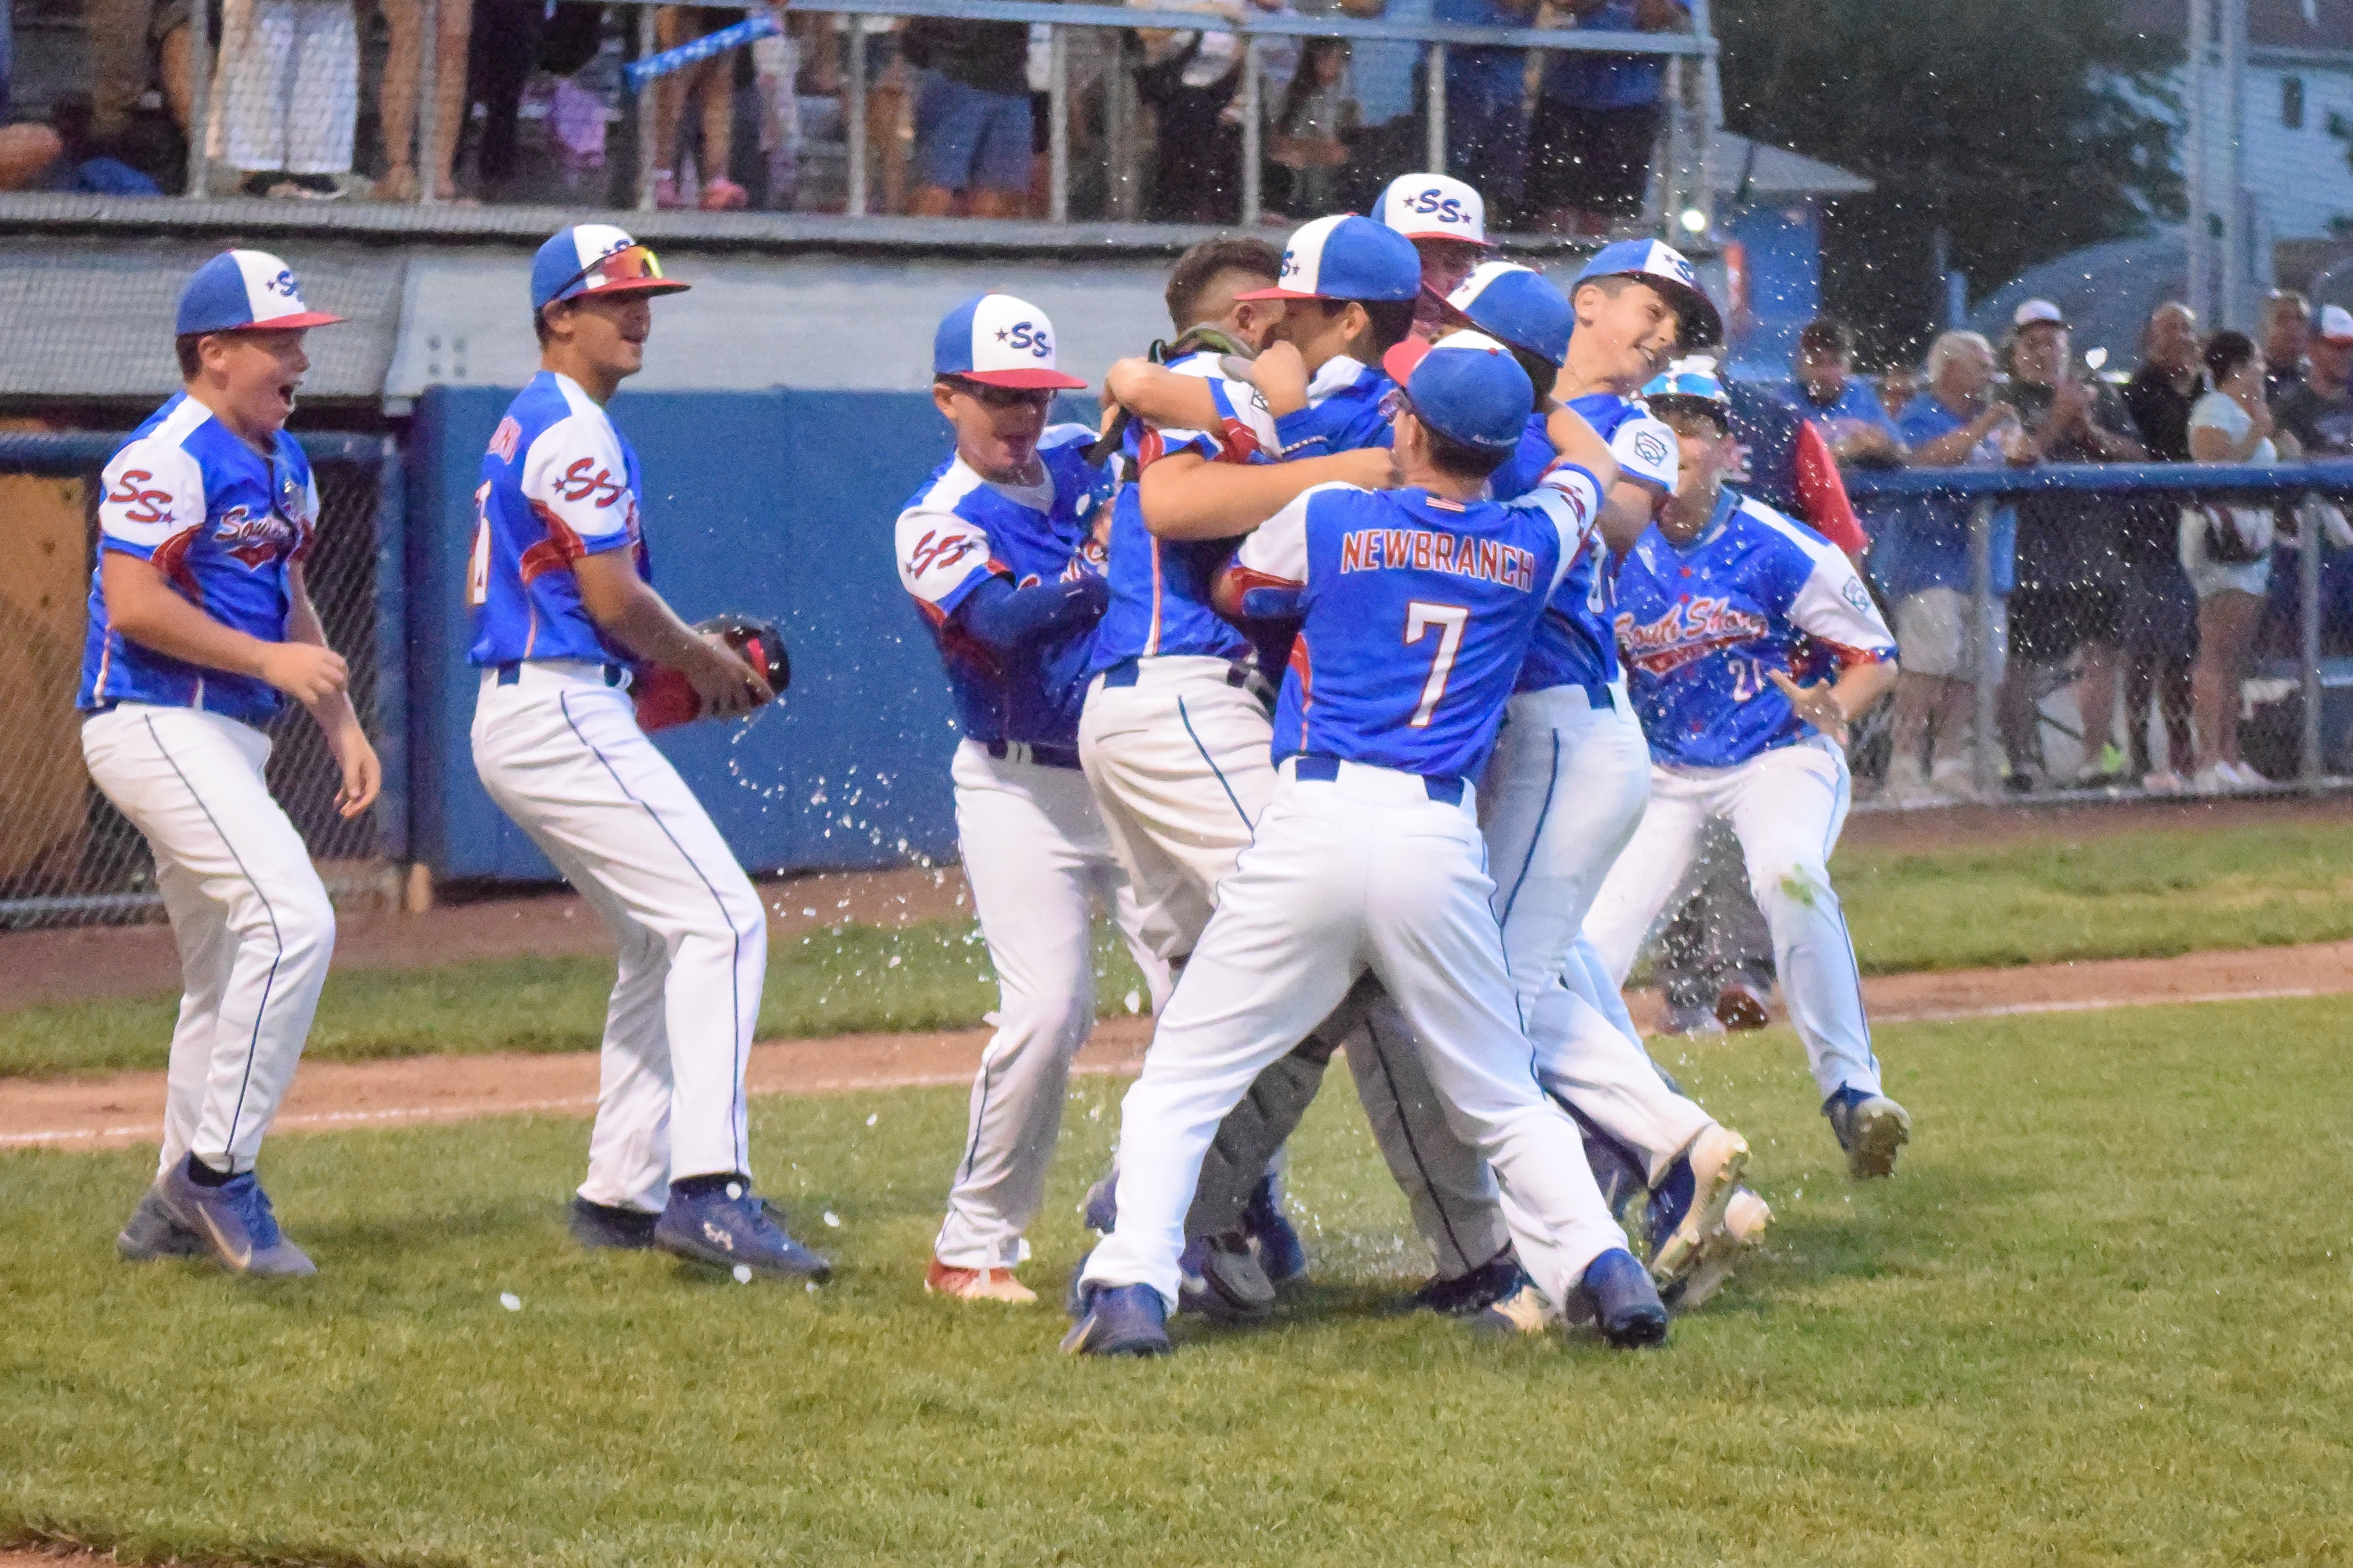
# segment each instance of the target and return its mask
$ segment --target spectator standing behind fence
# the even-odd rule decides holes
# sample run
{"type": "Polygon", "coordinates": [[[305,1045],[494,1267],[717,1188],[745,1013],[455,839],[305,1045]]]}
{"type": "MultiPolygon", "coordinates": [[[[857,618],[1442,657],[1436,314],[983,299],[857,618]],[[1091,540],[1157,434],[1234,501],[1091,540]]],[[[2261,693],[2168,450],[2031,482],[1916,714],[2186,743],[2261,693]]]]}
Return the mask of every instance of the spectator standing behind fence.
{"type": "MultiPolygon", "coordinates": [[[[1974,795],[1972,772],[1964,744],[1980,658],[1981,627],[1974,606],[1970,537],[1973,501],[1961,497],[1919,496],[1891,509],[1871,554],[1872,574],[1894,608],[1891,618],[1903,654],[1893,717],[1893,749],[1885,796],[1900,805],[1974,795]]],[[[1941,334],[1931,346],[1925,371],[1927,385],[1896,422],[1912,466],[1926,468],[2000,466],[2004,460],[2004,441],[2017,433],[2017,413],[2008,404],[1990,398],[1996,365],[1991,345],[1978,333],[1955,331],[1941,334]]],[[[2006,657],[2007,600],[2014,583],[2014,510],[1998,508],[1990,543],[1991,647],[1983,652],[1998,679],[2006,657]]]]}
{"type": "MultiPolygon", "coordinates": [[[[2042,769],[2039,671],[2081,655],[2075,689],[2082,721],[2084,758],[2075,782],[2089,784],[2103,776],[2114,722],[2126,575],[2118,545],[2120,503],[2093,496],[2063,494],[2022,499],[2017,505],[2017,584],[2011,601],[2011,658],[2000,701],[2011,789],[2030,790],[2042,769]]],[[[2023,435],[2008,454],[2013,463],[2130,461],[2146,458],[2140,443],[2124,432],[2130,422],[2112,388],[2082,375],[2071,352],[2070,327],[2059,307],[2046,300],[2029,300],[2014,312],[2010,382],[2002,395],[2018,410],[2023,435]]]]}
{"type": "MultiPolygon", "coordinates": [[[[2353,313],[2338,305],[2322,307],[2308,345],[2305,380],[2272,403],[2277,428],[2293,437],[2306,460],[2353,458],[2353,313]]],[[[2324,554],[2321,571],[2321,620],[2324,651],[2342,651],[2348,628],[2353,628],[2353,556],[2343,553],[2353,542],[2339,493],[2308,497],[2299,508],[2295,543],[2301,548],[2307,521],[2336,543],[2338,554],[2324,554]]],[[[2281,614],[2274,625],[2300,627],[2301,605],[2295,582],[2280,580],[2287,574],[2274,572],[2274,596],[2281,614]]]]}
{"type": "MultiPolygon", "coordinates": [[[[2131,770],[2151,794],[2179,794],[2187,788],[2193,754],[2191,742],[2191,668],[2198,650],[2198,602],[2179,558],[2179,498],[2161,494],[2127,502],[2119,535],[2128,577],[2121,631],[2126,659],[2125,719],[2131,770]],[[2150,750],[2149,721],[2153,704],[2161,715],[2168,746],[2161,766],[2150,750]]],[[[2140,362],[2123,395],[2142,443],[2154,460],[2182,463],[2189,459],[2188,429],[2192,408],[2208,389],[2199,361],[2198,322],[2192,310],[2178,301],[2158,305],[2143,329],[2140,362]]]]}
{"type": "MultiPolygon", "coordinates": [[[[708,211],[737,210],[748,205],[748,193],[729,176],[733,155],[734,52],[727,51],[661,76],[654,84],[655,205],[674,210],[690,205],[690,196],[680,175],[686,151],[681,144],[683,121],[690,105],[700,113],[701,144],[694,162],[699,190],[691,195],[692,205],[708,211]]],[[[655,19],[657,46],[667,51],[744,20],[740,13],[713,7],[672,5],[658,9],[655,19]]],[[[1016,33],[1027,36],[1020,25],[1010,24],[1016,33]]],[[[1026,150],[1026,113],[1022,132],[1026,150]]]]}
{"type": "Polygon", "coordinates": [[[1815,424],[1839,462],[1886,467],[1901,465],[1905,449],[1893,420],[1870,387],[1852,375],[1853,333],[1841,322],[1824,316],[1801,329],[1788,401],[1793,412],[1815,424]]]}
{"type": "MultiPolygon", "coordinates": [[[[379,0],[390,37],[381,78],[378,105],[387,169],[372,192],[377,200],[399,202],[417,200],[420,193],[414,142],[420,89],[419,75],[427,41],[424,36],[424,0],[379,0]]],[[[455,198],[452,173],[468,97],[468,66],[472,22],[472,0],[437,0],[433,37],[435,103],[429,142],[435,162],[433,188],[437,200],[455,198]]]]}
{"type": "MultiPolygon", "coordinates": [[[[1662,56],[1560,51],[1544,77],[1536,107],[1529,198],[1543,227],[1562,234],[1599,236],[1639,219],[1647,192],[1650,160],[1662,121],[1666,61],[1662,56]]],[[[1579,29],[1628,32],[1683,31],[1690,26],[1690,13],[1679,0],[1563,0],[1579,29]]]]}
{"type": "Polygon", "coordinates": [[[358,48],[352,0],[251,0],[249,6],[227,6],[219,56],[226,91],[227,159],[243,176],[239,192],[248,195],[332,201],[343,194],[336,176],[350,172],[357,96],[358,48]]]}
{"type": "MultiPolygon", "coordinates": [[[[1445,56],[1447,173],[1479,188],[1497,228],[1514,227],[1524,203],[1528,149],[1525,79],[1526,52],[1521,48],[1451,46],[1445,56]]],[[[1528,27],[1534,23],[1537,0],[1435,0],[1431,19],[1442,24],[1465,26],[1528,27]]]]}
{"type": "Polygon", "coordinates": [[[1027,24],[1003,21],[959,21],[923,17],[909,20],[902,34],[902,57],[923,72],[914,114],[917,184],[908,209],[915,216],[944,216],[955,211],[960,196],[968,216],[992,217],[1014,216],[1026,210],[1032,157],[1032,108],[1029,86],[1029,33],[1027,24]]]}
{"type": "Polygon", "coordinates": [[[1350,96],[1347,70],[1351,49],[1345,38],[1307,39],[1302,49],[1298,68],[1281,102],[1272,129],[1271,160],[1288,174],[1288,188],[1275,195],[1269,210],[1285,212],[1304,219],[1345,209],[1340,198],[1340,177],[1356,132],[1356,105],[1350,96]]]}
{"type": "MultiPolygon", "coordinates": [[[[2237,734],[2241,684],[2268,587],[2275,528],[2273,506],[2215,503],[2184,506],[2180,511],[2179,554],[2199,601],[2199,654],[2192,676],[2198,765],[2191,788],[2207,795],[2263,787],[2267,781],[2240,760],[2237,734]]],[[[2197,463],[2273,463],[2283,455],[2264,392],[2267,365],[2262,351],[2243,333],[2224,330],[2209,339],[2203,358],[2214,389],[2198,400],[2190,417],[2188,442],[2197,463]]]]}
{"type": "Polygon", "coordinates": [[[1899,365],[1888,368],[1879,378],[1877,391],[1880,405],[1891,422],[1899,419],[1903,412],[1926,387],[1926,379],[1917,366],[1899,365]]]}
{"type": "Polygon", "coordinates": [[[2265,391],[2267,399],[2275,401],[2304,381],[2304,363],[2311,331],[2312,306],[2305,294],[2293,289],[2274,289],[2267,296],[2262,318],[2261,346],[2266,365],[2265,391]]]}

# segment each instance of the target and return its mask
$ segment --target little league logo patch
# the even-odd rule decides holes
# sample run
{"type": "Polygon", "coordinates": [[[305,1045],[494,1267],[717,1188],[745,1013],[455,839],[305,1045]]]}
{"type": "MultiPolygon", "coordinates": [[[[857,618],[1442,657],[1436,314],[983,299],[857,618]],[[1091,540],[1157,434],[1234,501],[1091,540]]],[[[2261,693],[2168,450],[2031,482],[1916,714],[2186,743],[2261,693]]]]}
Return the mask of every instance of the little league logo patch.
{"type": "Polygon", "coordinates": [[[1842,585],[1841,594],[1847,603],[1857,611],[1868,614],[1873,609],[1873,603],[1867,591],[1858,579],[1851,578],[1842,585]]]}
{"type": "Polygon", "coordinates": [[[1653,467],[1663,467],[1668,455],[1667,442],[1653,431],[1643,430],[1633,433],[1632,445],[1638,456],[1653,467]]]}

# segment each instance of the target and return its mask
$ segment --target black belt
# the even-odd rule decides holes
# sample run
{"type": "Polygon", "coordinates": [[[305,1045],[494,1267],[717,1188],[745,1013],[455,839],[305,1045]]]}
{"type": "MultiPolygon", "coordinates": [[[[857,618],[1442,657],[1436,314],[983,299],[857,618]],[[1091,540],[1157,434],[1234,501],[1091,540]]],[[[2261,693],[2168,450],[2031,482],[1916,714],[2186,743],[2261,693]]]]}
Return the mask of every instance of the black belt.
{"type": "MultiPolygon", "coordinates": [[[[1338,777],[1342,759],[1329,755],[1302,754],[1295,758],[1293,772],[1297,779],[1331,783],[1338,777]]],[[[1434,802],[1459,806],[1464,795],[1467,782],[1460,776],[1409,775],[1419,778],[1430,799],[1434,802]]]]}
{"type": "Polygon", "coordinates": [[[1073,748],[1041,743],[997,741],[983,743],[992,759],[1024,762],[1042,766],[1075,771],[1082,769],[1078,752],[1073,748]]]}
{"type": "MultiPolygon", "coordinates": [[[[1254,666],[1245,661],[1229,661],[1225,668],[1224,682],[1230,688],[1245,690],[1267,706],[1271,706],[1275,697],[1274,688],[1254,666]]],[[[1107,689],[1132,688],[1137,684],[1140,677],[1140,658],[1134,655],[1121,659],[1102,671],[1103,683],[1107,689]]]]}
{"type": "MultiPolygon", "coordinates": [[[[497,685],[511,686],[518,683],[524,661],[512,660],[496,665],[497,685]]],[[[607,663],[601,667],[605,684],[608,687],[617,687],[623,684],[628,673],[626,668],[616,664],[607,663]]]]}

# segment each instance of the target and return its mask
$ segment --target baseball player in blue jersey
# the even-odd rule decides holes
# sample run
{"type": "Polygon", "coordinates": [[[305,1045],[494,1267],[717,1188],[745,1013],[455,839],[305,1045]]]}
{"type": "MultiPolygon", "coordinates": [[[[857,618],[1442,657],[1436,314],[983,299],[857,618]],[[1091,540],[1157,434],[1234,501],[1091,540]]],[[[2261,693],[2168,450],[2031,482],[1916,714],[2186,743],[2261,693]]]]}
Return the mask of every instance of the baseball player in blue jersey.
{"type": "MultiPolygon", "coordinates": [[[[1612,1143],[1596,1173],[1630,1166],[1632,1190],[1652,1194],[1645,1217],[1653,1280],[1676,1300],[1718,1231],[1748,1156],[1746,1142],[1662,1079],[1635,1037],[1579,930],[1603,878],[1635,830],[1648,795],[1649,757],[1620,672],[1609,620],[1606,551],[1594,537],[1586,541],[1539,623],[1482,787],[1482,812],[1507,955],[1541,1081],[1595,1139],[1612,1143]]],[[[1501,341],[1540,385],[1556,381],[1570,343],[1571,303],[1537,273],[1509,263],[1485,263],[1447,300],[1447,318],[1501,341]]],[[[1622,497],[1630,482],[1661,505],[1676,487],[1674,434],[1625,398],[1589,393],[1573,405],[1612,446],[1622,497]]],[[[1490,480],[1499,500],[1526,492],[1556,460],[1538,411],[1513,455],[1490,480]]],[[[1481,1293],[1508,1288],[1517,1271],[1502,1258],[1457,1289],[1430,1293],[1440,1310],[1468,1310],[1481,1293]]]]}
{"type": "Polygon", "coordinates": [[[1402,174],[1390,182],[1373,206],[1370,217],[1411,240],[1422,264],[1422,286],[1416,301],[1415,331],[1426,339],[1434,339],[1448,329],[1443,302],[1494,249],[1484,229],[1484,200],[1472,184],[1441,174],[1419,173],[1402,174]]]}
{"type": "Polygon", "coordinates": [[[1158,1000],[1166,989],[1166,965],[1137,939],[1141,920],[1080,766],[1079,723],[1095,626],[1110,593],[1090,553],[1093,521],[1113,489],[1107,469],[1088,460],[1092,428],[1047,423],[1055,391],[1086,384],[1056,368],[1052,323],[1040,309],[1008,294],[988,293],[967,301],[945,316],[935,335],[934,401],[955,429],[955,449],[909,501],[894,527],[898,573],[940,646],[962,732],[953,765],[960,854],[1001,990],[995,1028],[972,1089],[968,1130],[924,1289],[965,1300],[1028,1303],[1037,1298],[1012,1272],[1025,1255],[1022,1233],[1038,1210],[1059,1129],[1071,1059],[1094,1026],[1092,920],[1097,904],[1113,912],[1158,1000]]]}
{"type": "Polygon", "coordinates": [[[603,1039],[598,1106],[586,1174],[571,1206],[571,1233],[591,1248],[649,1247],[779,1279],[825,1279],[828,1265],[785,1232],[752,1189],[744,1079],[765,977],[766,927],[762,900],[690,788],[638,727],[628,691],[634,672],[658,663],[682,673],[711,716],[742,715],[770,696],[765,681],[736,655],[683,624],[651,586],[638,459],[606,412],[621,382],[642,367],[652,299],[687,287],[663,278],[653,254],[617,227],[594,223],[564,229],[537,251],[530,285],[542,366],[499,423],[484,458],[468,587],[476,637],[468,657],[482,671],[470,747],[483,786],[615,931],[620,957],[603,1039]]]}
{"type": "Polygon", "coordinates": [[[1712,372],[1676,368],[1646,389],[1647,405],[1678,432],[1682,467],[1677,494],[1619,570],[1616,630],[1654,763],[1651,804],[1633,838],[1603,883],[1585,928],[1615,983],[1621,982],[1642,938],[1684,873],[1699,832],[1710,820],[1726,820],[1741,842],[1752,889],[1769,926],[1791,1018],[1825,1098],[1824,1108],[1856,1176],[1887,1175],[1910,1131],[1907,1113],[1882,1092],[1851,941],[1825,867],[1852,799],[1844,747],[1848,724],[1894,685],[1896,644],[1846,555],[1820,535],[1722,483],[1735,461],[1726,400],[1712,372]]]}
{"type": "Polygon", "coordinates": [[[1484,762],[1535,622],[1584,535],[1614,465],[1580,420],[1559,416],[1559,445],[1593,466],[1563,463],[1525,500],[1507,508],[1484,500],[1487,474],[1516,444],[1534,401],[1529,378],[1492,340],[1462,333],[1431,350],[1397,401],[1395,450],[1408,489],[1379,493],[1336,484],[1312,489],[1247,539],[1219,582],[1223,608],[1243,616],[1302,617],[1273,726],[1281,781],[1159,1025],[1141,1078],[1124,1100],[1117,1223],[1082,1273],[1066,1351],[1100,1355],[1161,1353],[1168,1348],[1164,1318],[1177,1300],[1186,1215],[1210,1138],[1258,1075],[1330,1015],[1362,973],[1376,973],[1404,1013],[1458,1135],[1485,1154],[1541,1237],[1528,1266],[1546,1293],[1573,1316],[1594,1318],[1612,1344],[1657,1343],[1666,1314],[1595,1189],[1573,1122],[1541,1092],[1530,1069],[1483,869],[1471,778],[1484,762]]]}
{"type": "Polygon", "coordinates": [[[300,836],[269,793],[263,771],[272,745],[262,728],[291,696],[318,721],[343,776],[336,805],[346,818],[364,813],[380,790],[381,768],[346,694],[347,665],[326,643],[301,571],[319,516],[316,489],[301,447],[282,429],[307,367],[305,331],[343,319],[307,308],[293,272],[268,253],[232,249],[195,270],[177,303],[176,347],[185,384],[114,453],[101,472],[99,561],[92,578],[79,707],[84,755],[94,784],[146,837],[183,966],[185,989],[172,1043],[159,1173],[117,1239],[128,1260],[210,1253],[235,1271],[258,1276],[311,1275],[313,1264],[281,1231],[254,1171],[259,1149],[293,1077],[328,970],[335,935],[332,908],[300,836]]]}

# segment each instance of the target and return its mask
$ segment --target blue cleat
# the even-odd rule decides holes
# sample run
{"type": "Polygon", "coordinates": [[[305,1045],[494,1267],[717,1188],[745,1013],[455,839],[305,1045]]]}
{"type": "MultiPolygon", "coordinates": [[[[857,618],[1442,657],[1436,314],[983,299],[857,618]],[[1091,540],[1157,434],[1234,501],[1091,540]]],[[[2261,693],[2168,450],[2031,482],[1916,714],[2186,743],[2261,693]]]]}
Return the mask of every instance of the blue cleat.
{"type": "Polygon", "coordinates": [[[1166,1304],[1152,1286],[1083,1283],[1075,1291],[1079,1311],[1076,1323],[1060,1344],[1063,1353],[1106,1357],[1141,1357],[1167,1354],[1172,1348],[1166,1329],[1166,1304]]]}
{"type": "Polygon", "coordinates": [[[1595,1321],[1604,1341],[1615,1348],[1643,1348],[1662,1343],[1668,1335],[1668,1312],[1644,1268],[1624,1248],[1610,1248],[1589,1263],[1567,1308],[1570,1322],[1595,1321]]]}
{"type": "Polygon", "coordinates": [[[1666,1176],[1650,1196],[1643,1219],[1651,1277],[1662,1294],[1682,1282],[1695,1266],[1706,1239],[1723,1225],[1725,1206],[1739,1184],[1749,1157],[1749,1149],[1740,1135],[1717,1124],[1704,1129],[1670,1167],[1666,1176]]]}
{"type": "Polygon", "coordinates": [[[575,1241],[587,1249],[637,1250],[651,1248],[655,1244],[655,1230],[660,1215],[632,1207],[601,1205],[575,1194],[570,1205],[566,1227],[575,1241]]]}
{"type": "Polygon", "coordinates": [[[1272,1173],[1267,1174],[1254,1191],[1242,1217],[1242,1232],[1257,1244],[1260,1268],[1273,1287],[1288,1286],[1303,1279],[1308,1269],[1308,1260],[1298,1233],[1283,1213],[1272,1173]]]}
{"type": "Polygon", "coordinates": [[[668,1204],[653,1228],[653,1245],[680,1257],[727,1268],[744,1267],[765,1278],[821,1283],[830,1277],[829,1260],[800,1245],[774,1222],[767,1202],[751,1194],[747,1182],[739,1176],[720,1189],[687,1194],[673,1184],[668,1204]]]}
{"type": "Polygon", "coordinates": [[[1830,1120],[1841,1148],[1847,1155],[1852,1174],[1862,1180],[1891,1175],[1899,1150],[1910,1139],[1909,1113],[1889,1098],[1844,1085],[1824,1101],[1821,1113],[1830,1120]]]}
{"type": "Polygon", "coordinates": [[[1531,1284],[1521,1266],[1514,1248],[1509,1245],[1486,1262],[1453,1279],[1433,1278],[1417,1289],[1410,1299],[1410,1309],[1430,1310],[1445,1317],[1469,1319],[1513,1298],[1525,1286],[1531,1284]]]}
{"type": "Polygon", "coordinates": [[[171,1217],[197,1237],[218,1259],[234,1271],[256,1277],[307,1277],[316,1273],[315,1266],[299,1247],[284,1237],[276,1222],[272,1205],[251,1171],[237,1175],[221,1186],[199,1184],[189,1176],[185,1162],[166,1175],[155,1189],[171,1217]]]}
{"type": "Polygon", "coordinates": [[[143,1262],[175,1257],[206,1257],[212,1251],[205,1237],[178,1220],[164,1203],[157,1184],[144,1194],[117,1237],[118,1253],[127,1261],[143,1262]]]}

